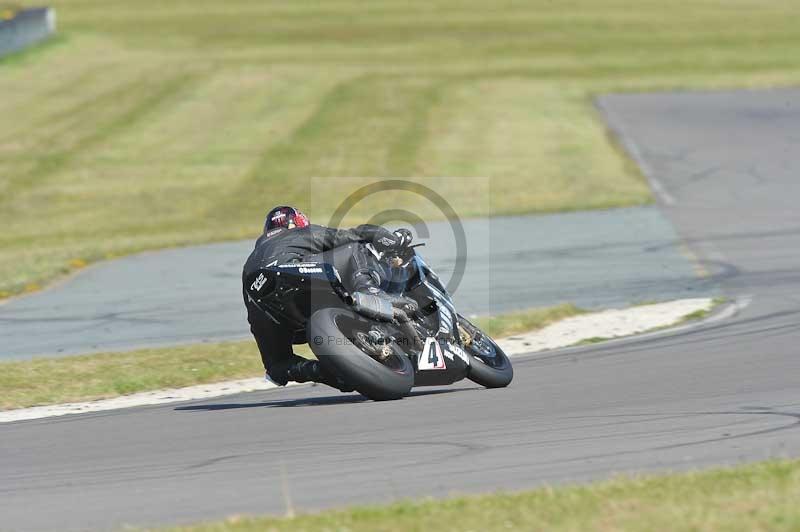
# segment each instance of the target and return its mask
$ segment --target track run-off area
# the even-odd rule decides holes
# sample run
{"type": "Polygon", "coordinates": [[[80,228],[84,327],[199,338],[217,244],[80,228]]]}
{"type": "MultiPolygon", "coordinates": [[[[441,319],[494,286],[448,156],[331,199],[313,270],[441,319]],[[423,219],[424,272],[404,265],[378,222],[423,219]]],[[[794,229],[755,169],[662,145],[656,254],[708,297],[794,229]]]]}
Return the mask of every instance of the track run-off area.
{"type": "MultiPolygon", "coordinates": [[[[201,401],[8,424],[0,427],[0,512],[3,528],[76,530],[190,522],[243,513],[286,513],[288,505],[299,511],[404,498],[507,489],[608,477],[612,474],[685,469],[800,454],[800,390],[798,386],[800,331],[800,194],[797,122],[800,117],[800,91],[778,90],[754,92],[656,94],[601,97],[598,107],[654,185],[661,210],[699,262],[702,271],[739,310],[734,316],[690,329],[515,358],[515,380],[508,389],[486,390],[469,383],[438,389],[419,389],[403,401],[372,403],[355,394],[338,394],[324,387],[302,386],[201,401]]],[[[595,270],[598,280],[608,272],[595,270]]]]}

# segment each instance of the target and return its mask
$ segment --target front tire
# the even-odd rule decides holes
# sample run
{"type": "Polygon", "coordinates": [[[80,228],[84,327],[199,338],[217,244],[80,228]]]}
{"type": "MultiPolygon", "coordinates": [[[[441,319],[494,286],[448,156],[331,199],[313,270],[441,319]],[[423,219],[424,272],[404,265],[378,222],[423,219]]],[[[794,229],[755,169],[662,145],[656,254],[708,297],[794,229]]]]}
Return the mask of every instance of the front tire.
{"type": "Polygon", "coordinates": [[[467,377],[474,382],[488,388],[500,388],[508,386],[513,379],[513,368],[508,357],[498,345],[487,335],[463,317],[459,315],[459,326],[469,332],[473,338],[471,346],[465,346],[465,350],[470,356],[470,368],[467,377]],[[479,336],[480,341],[476,340],[479,336]]]}
{"type": "Polygon", "coordinates": [[[313,313],[306,326],[308,343],[324,368],[338,375],[363,395],[376,401],[400,399],[408,394],[414,383],[414,368],[408,357],[401,354],[392,355],[387,364],[382,363],[363,352],[353,340],[353,333],[360,328],[369,329],[371,322],[351,311],[339,308],[325,308],[313,313]]]}

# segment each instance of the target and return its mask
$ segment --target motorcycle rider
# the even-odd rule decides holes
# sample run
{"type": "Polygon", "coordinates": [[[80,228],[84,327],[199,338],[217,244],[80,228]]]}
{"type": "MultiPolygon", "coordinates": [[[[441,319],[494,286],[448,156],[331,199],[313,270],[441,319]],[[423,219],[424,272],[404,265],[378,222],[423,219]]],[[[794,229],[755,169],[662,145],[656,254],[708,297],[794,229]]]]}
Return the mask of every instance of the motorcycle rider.
{"type": "MultiPolygon", "coordinates": [[[[362,225],[352,229],[336,229],[310,224],[308,217],[292,206],[277,206],[268,213],[262,235],[256,240],[255,247],[243,267],[243,295],[251,330],[259,349],[266,372],[267,379],[281,386],[286,385],[288,381],[324,383],[344,391],[351,391],[333,375],[329,373],[315,360],[309,360],[294,354],[292,348],[294,332],[268,318],[255,304],[248,294],[248,288],[255,272],[264,267],[303,262],[308,256],[328,251],[351,243],[362,242],[370,243],[376,251],[381,252],[392,249],[402,249],[411,242],[411,233],[406,228],[391,232],[383,227],[372,225],[362,225]]],[[[352,256],[352,288],[365,311],[385,305],[410,304],[405,298],[390,295],[380,289],[382,278],[374,256],[357,245],[352,256]]]]}

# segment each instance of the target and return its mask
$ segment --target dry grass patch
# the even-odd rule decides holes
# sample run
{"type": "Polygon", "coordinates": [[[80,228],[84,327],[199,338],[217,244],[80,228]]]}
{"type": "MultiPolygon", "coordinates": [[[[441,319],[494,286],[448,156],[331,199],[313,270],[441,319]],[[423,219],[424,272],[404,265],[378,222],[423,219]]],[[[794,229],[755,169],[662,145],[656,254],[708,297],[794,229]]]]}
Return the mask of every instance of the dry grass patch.
{"type": "Polygon", "coordinates": [[[672,475],[617,479],[583,486],[545,488],[517,493],[501,493],[483,496],[451,498],[440,501],[406,501],[387,506],[362,507],[300,516],[292,519],[235,517],[223,522],[158,530],[176,532],[323,531],[372,532],[415,531],[483,531],[532,530],[565,531],[588,530],[647,532],[655,530],[686,531],[709,530],[750,532],[754,530],[791,531],[800,529],[800,461],[774,461],[732,468],[672,475]]]}

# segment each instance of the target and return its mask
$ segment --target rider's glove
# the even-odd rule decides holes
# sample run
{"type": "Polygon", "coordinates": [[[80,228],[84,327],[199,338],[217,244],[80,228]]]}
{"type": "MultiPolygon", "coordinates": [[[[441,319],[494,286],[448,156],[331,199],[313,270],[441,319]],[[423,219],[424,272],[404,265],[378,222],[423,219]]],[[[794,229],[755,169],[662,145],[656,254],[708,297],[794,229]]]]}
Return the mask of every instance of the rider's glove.
{"type": "Polygon", "coordinates": [[[399,251],[408,247],[413,239],[413,236],[410,230],[402,228],[390,233],[387,229],[382,231],[374,238],[373,244],[378,251],[383,252],[388,250],[399,251]]]}
{"type": "Polygon", "coordinates": [[[372,243],[377,251],[382,252],[392,249],[395,249],[402,241],[399,236],[381,227],[372,238],[372,243]]]}
{"type": "Polygon", "coordinates": [[[411,243],[413,239],[413,235],[410,230],[405,228],[400,228],[402,229],[398,229],[393,233],[398,240],[398,243],[395,247],[398,249],[402,249],[408,247],[411,243]]]}
{"type": "Polygon", "coordinates": [[[379,226],[360,226],[359,230],[362,232],[362,236],[365,236],[367,241],[371,242],[375,249],[379,252],[384,252],[390,250],[400,250],[408,246],[412,240],[412,233],[407,229],[399,229],[393,232],[379,226]],[[366,229],[361,230],[362,227],[366,229]]]}

